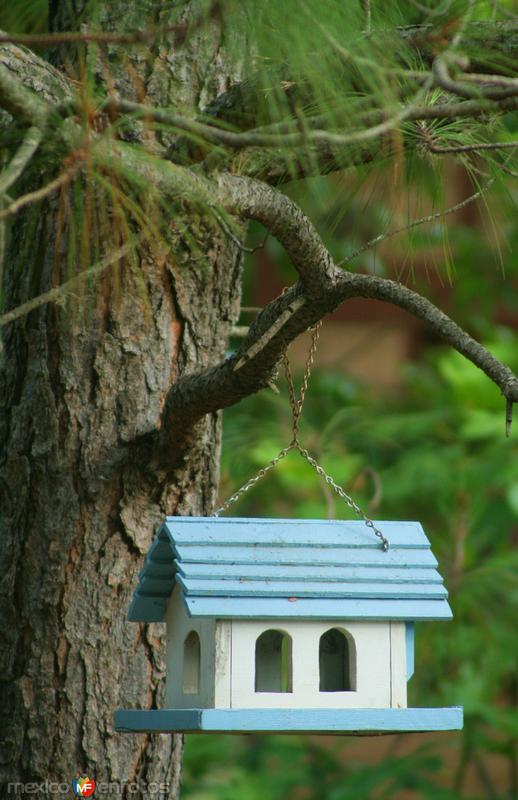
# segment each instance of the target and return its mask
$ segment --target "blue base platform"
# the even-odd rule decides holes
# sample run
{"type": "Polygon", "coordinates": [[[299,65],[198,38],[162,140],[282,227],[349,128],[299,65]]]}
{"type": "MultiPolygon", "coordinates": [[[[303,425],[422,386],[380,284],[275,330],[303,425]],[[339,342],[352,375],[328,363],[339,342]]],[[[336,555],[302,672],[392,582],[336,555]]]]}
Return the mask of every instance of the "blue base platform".
{"type": "Polygon", "coordinates": [[[463,707],[446,708],[366,709],[171,709],[149,710],[116,710],[115,715],[115,731],[134,733],[150,732],[155,733],[189,732],[226,733],[305,733],[369,735],[409,732],[421,732],[458,730],[463,728],[463,707]]]}

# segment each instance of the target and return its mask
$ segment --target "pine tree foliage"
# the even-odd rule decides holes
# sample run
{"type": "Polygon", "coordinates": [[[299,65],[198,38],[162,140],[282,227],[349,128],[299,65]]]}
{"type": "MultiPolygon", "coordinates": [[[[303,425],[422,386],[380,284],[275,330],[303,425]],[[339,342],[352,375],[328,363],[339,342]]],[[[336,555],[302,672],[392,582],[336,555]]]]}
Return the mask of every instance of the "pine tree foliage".
{"type": "MultiPolygon", "coordinates": [[[[197,29],[177,35],[181,47],[183,35],[204,38],[204,27],[218,18],[229,57],[242,64],[245,80],[210,105],[169,109],[148,108],[137,82],[132,85],[132,60],[145,60],[150,47],[161,48],[174,21],[157,7],[155,28],[135,33],[129,8],[116,32],[105,29],[101,4],[87,3],[88,41],[58,42],[36,37],[48,24],[46,2],[13,2],[0,11],[0,27],[15,35],[21,31],[37,35],[27,41],[38,53],[47,54],[67,75],[70,96],[51,124],[52,132],[15,184],[14,195],[63,177],[59,193],[63,219],[71,227],[67,276],[92,264],[103,249],[127,239],[129,230],[166,247],[171,231],[186,249],[196,248],[181,203],[194,203],[209,225],[231,232],[236,227],[224,209],[200,195],[195,177],[226,170],[284,184],[303,176],[348,169],[355,185],[360,187],[371,172],[389,171],[396,179],[399,193],[410,187],[440,203],[443,186],[440,163],[449,155],[460,160],[471,174],[475,191],[508,190],[510,175],[518,170],[514,100],[516,93],[516,26],[510,4],[461,0],[439,4],[355,2],[231,2],[201,2],[197,29]],[[181,165],[166,194],[147,179],[143,165],[146,159],[157,169],[162,159],[181,165]],[[110,77],[110,59],[122,59],[131,91],[141,102],[119,105],[121,93],[110,77]],[[472,115],[449,116],[448,107],[460,101],[479,107],[472,115]],[[503,109],[490,96],[507,93],[503,109]],[[101,34],[114,37],[114,41],[95,40],[101,34]],[[70,135],[70,119],[75,119],[75,131],[70,135]],[[119,44],[118,35],[130,37],[119,44]]],[[[2,132],[4,165],[12,156],[21,132],[5,125],[2,132]]],[[[181,26],[181,4],[176,13],[181,26]]]]}

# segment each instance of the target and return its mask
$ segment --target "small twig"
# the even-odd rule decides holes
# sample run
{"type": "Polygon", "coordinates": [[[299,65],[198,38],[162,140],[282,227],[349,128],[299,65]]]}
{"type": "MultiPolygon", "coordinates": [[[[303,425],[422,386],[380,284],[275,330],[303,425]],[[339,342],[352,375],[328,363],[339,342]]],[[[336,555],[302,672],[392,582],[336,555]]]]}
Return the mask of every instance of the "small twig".
{"type": "Polygon", "coordinates": [[[175,32],[174,46],[178,46],[184,43],[187,35],[201,26],[206,19],[211,17],[219,12],[219,2],[214,2],[206,14],[201,13],[193,23],[174,23],[164,26],[156,26],[140,31],[135,31],[125,34],[120,34],[105,32],[70,32],[35,34],[16,34],[0,33],[0,44],[9,43],[34,47],[64,44],[81,43],[118,44],[122,45],[133,44],[144,44],[160,36],[175,32]]]}
{"type": "Polygon", "coordinates": [[[4,195],[20,176],[38,148],[43,138],[43,131],[40,127],[31,126],[28,130],[21,144],[6,168],[0,175],[0,197],[4,195]]]}
{"type": "Polygon", "coordinates": [[[262,242],[252,248],[245,246],[232,230],[230,226],[217,211],[213,205],[212,207],[212,211],[218,222],[224,231],[238,248],[242,251],[249,254],[253,254],[263,248],[264,248],[269,237],[269,232],[267,232],[262,242]]]}
{"type": "Polygon", "coordinates": [[[52,193],[59,188],[70,182],[80,169],[83,164],[77,163],[74,167],[63,173],[53,180],[39,189],[21,196],[14,201],[8,206],[0,211],[0,221],[17,213],[22,208],[33,203],[40,201],[52,193]]]}
{"type": "Polygon", "coordinates": [[[231,328],[230,335],[232,337],[241,338],[245,338],[248,334],[249,330],[249,326],[244,326],[236,325],[231,328]]]}
{"type": "Polygon", "coordinates": [[[372,17],[371,0],[363,0],[364,9],[366,14],[365,32],[368,36],[371,32],[372,26],[372,17]]]}
{"type": "Polygon", "coordinates": [[[368,241],[365,245],[355,251],[349,256],[337,263],[337,267],[347,264],[355,258],[374,246],[397,234],[410,230],[420,225],[432,222],[438,219],[462,209],[476,200],[493,184],[495,179],[491,178],[485,186],[463,200],[441,211],[424,216],[412,222],[387,232],[381,234],[368,241]]]}
{"type": "MultiPolygon", "coordinates": [[[[4,220],[0,220],[0,287],[4,286],[3,285],[3,270],[5,254],[6,246],[6,224],[4,220]]],[[[2,206],[2,200],[0,197],[0,211],[2,206]]],[[[0,343],[0,353],[2,348],[0,343]]]]}
{"type": "Polygon", "coordinates": [[[234,372],[244,366],[249,360],[253,358],[255,354],[261,351],[274,336],[297,311],[305,304],[306,300],[304,297],[299,297],[293,301],[279,316],[262,336],[252,344],[249,348],[232,367],[234,372]]]}
{"type": "Polygon", "coordinates": [[[469,60],[456,54],[457,55],[448,54],[444,54],[435,58],[432,65],[432,69],[437,85],[449,93],[469,99],[482,99],[496,101],[518,96],[518,80],[507,79],[505,86],[501,86],[494,88],[481,86],[477,87],[470,85],[463,81],[458,81],[452,78],[449,68],[450,63],[454,64],[464,70],[468,68],[469,60]]]}
{"type": "Polygon", "coordinates": [[[507,397],[506,402],[506,418],[505,431],[506,437],[509,437],[511,429],[512,424],[513,410],[513,400],[507,397]]]}
{"type": "Polygon", "coordinates": [[[446,15],[449,11],[451,7],[453,0],[447,0],[444,8],[432,8],[425,6],[416,0],[411,0],[412,5],[420,11],[427,14],[429,17],[436,16],[442,16],[446,15]]]}
{"type": "Polygon", "coordinates": [[[496,0],[493,0],[494,9],[498,9],[499,12],[511,19],[514,20],[518,19],[518,15],[514,13],[509,9],[505,8],[506,7],[496,0]]]}
{"type": "Polygon", "coordinates": [[[0,316],[0,328],[26,315],[37,308],[50,302],[59,302],[76,288],[87,280],[100,274],[105,271],[108,267],[121,260],[138,242],[132,242],[124,245],[102,259],[95,265],[85,270],[59,286],[52,289],[32,299],[10,311],[0,316]]]}
{"type": "Polygon", "coordinates": [[[432,139],[427,144],[428,149],[435,154],[459,153],[464,152],[473,152],[485,150],[497,150],[518,148],[518,141],[507,142],[481,143],[466,145],[460,145],[442,146],[434,144],[432,139]]]}
{"type": "Polygon", "coordinates": [[[265,235],[263,241],[251,248],[245,247],[243,245],[242,249],[249,254],[253,254],[257,252],[265,247],[270,235],[268,231],[265,235]]]}
{"type": "Polygon", "coordinates": [[[368,510],[371,515],[378,509],[382,499],[383,493],[383,484],[379,472],[368,464],[363,470],[364,474],[369,476],[372,480],[374,492],[368,504],[368,510]]]}
{"type": "Polygon", "coordinates": [[[224,219],[214,206],[212,206],[212,212],[218,223],[224,232],[231,240],[240,250],[245,250],[245,248],[238,236],[233,232],[230,226],[224,219]]]}
{"type": "MultiPolygon", "coordinates": [[[[324,121],[321,116],[308,120],[306,129],[301,131],[284,124],[241,132],[236,132],[185,117],[170,109],[156,108],[125,100],[110,98],[100,109],[132,115],[136,118],[171,126],[210,144],[236,150],[252,147],[273,148],[296,148],[316,145],[335,147],[344,147],[383,138],[395,129],[400,122],[427,119],[450,119],[467,116],[474,116],[489,112],[496,101],[484,97],[479,100],[463,101],[457,104],[437,103],[433,105],[419,106],[419,102],[433,84],[433,74],[429,73],[410,103],[399,109],[389,116],[383,111],[369,112],[357,121],[365,127],[350,133],[320,129],[310,125],[322,125],[324,121]]],[[[501,110],[518,108],[518,98],[508,97],[499,102],[501,110]]],[[[71,110],[69,105],[61,111],[71,110]]]]}
{"type": "MultiPolygon", "coordinates": [[[[518,140],[514,140],[510,142],[488,142],[465,145],[448,145],[444,146],[436,144],[436,139],[432,131],[428,129],[423,121],[417,125],[420,134],[424,141],[428,151],[435,154],[442,154],[468,152],[474,152],[488,150],[514,149],[518,147],[518,140]]],[[[505,164],[499,164],[503,171],[508,171],[505,164]]]]}

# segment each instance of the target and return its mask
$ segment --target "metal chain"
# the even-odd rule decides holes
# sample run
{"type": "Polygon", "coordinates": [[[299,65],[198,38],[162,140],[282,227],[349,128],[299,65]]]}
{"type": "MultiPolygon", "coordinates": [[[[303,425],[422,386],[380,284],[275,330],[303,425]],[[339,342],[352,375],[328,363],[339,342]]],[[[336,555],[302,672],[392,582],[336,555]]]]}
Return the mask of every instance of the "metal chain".
{"type": "Polygon", "coordinates": [[[225,511],[239,499],[244,494],[274,468],[291,450],[295,449],[295,444],[291,443],[290,445],[280,451],[266,466],[262,468],[235,492],[219,507],[210,516],[218,517],[221,513],[225,511]]]}
{"type": "Polygon", "coordinates": [[[298,443],[298,437],[301,415],[310,376],[313,365],[322,322],[318,321],[310,330],[312,331],[312,338],[301,386],[298,400],[295,395],[294,383],[288,356],[286,350],[283,355],[283,360],[286,378],[288,386],[289,397],[293,415],[293,426],[292,430],[293,434],[292,445],[298,443]]]}
{"type": "Polygon", "coordinates": [[[389,549],[390,545],[389,541],[375,525],[373,521],[366,515],[358,505],[333,479],[323,468],[309,453],[306,449],[296,445],[296,448],[300,454],[315,470],[320,475],[339,497],[343,499],[346,503],[366,525],[373,530],[374,534],[381,540],[384,552],[389,549]]]}
{"type": "Polygon", "coordinates": [[[298,399],[295,392],[293,377],[286,351],[283,356],[283,360],[293,418],[292,433],[292,440],[289,445],[281,450],[266,466],[262,468],[226,500],[224,504],[215,510],[211,515],[217,517],[226,510],[274,468],[293,450],[298,451],[301,456],[334,491],[374,533],[381,540],[383,550],[387,551],[390,546],[389,541],[357,504],[334,480],[299,441],[299,430],[301,416],[315,355],[319,335],[322,322],[318,321],[312,329],[312,339],[305,367],[298,399]]]}

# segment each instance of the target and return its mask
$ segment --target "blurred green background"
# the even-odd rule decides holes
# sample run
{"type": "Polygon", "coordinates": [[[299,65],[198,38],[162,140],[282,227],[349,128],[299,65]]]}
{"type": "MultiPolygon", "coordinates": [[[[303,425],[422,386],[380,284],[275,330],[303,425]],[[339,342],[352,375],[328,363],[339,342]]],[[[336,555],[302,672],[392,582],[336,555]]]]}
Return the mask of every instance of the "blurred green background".
{"type": "MultiPolygon", "coordinates": [[[[187,736],[183,796],[192,800],[378,800],[481,798],[500,800],[518,797],[517,631],[518,593],[518,454],[516,427],[505,439],[505,403],[486,376],[402,313],[389,313],[382,304],[368,302],[340,311],[325,321],[304,410],[301,435],[304,444],[370,515],[378,519],[420,519],[430,539],[449,592],[454,622],[416,625],[416,671],[409,684],[409,705],[464,705],[465,727],[463,733],[354,738],[306,736],[187,736]]],[[[356,264],[395,277],[405,264],[408,284],[421,288],[514,369],[518,368],[518,308],[516,304],[518,227],[502,210],[509,204],[501,187],[487,202],[412,235],[395,238],[373,257],[372,251],[356,264]]],[[[225,411],[221,491],[224,500],[291,440],[291,419],[285,381],[279,374],[279,396],[269,389],[225,411]]],[[[351,511],[328,491],[322,481],[297,454],[292,454],[232,508],[231,515],[307,518],[351,518],[351,511]]],[[[394,217],[393,203],[380,184],[366,208],[356,192],[347,201],[339,178],[307,183],[297,199],[305,204],[336,256],[354,249],[356,239],[365,239],[394,217]]],[[[294,277],[277,243],[270,243],[247,262],[243,305],[261,304],[294,277]]],[[[461,195],[471,192],[458,168],[447,164],[444,187],[461,195]]],[[[292,361],[299,383],[310,339],[293,346],[292,361]]],[[[262,231],[251,229],[250,243],[260,242],[262,231]]],[[[239,324],[246,325],[254,315],[244,313],[239,324]]]]}

